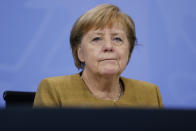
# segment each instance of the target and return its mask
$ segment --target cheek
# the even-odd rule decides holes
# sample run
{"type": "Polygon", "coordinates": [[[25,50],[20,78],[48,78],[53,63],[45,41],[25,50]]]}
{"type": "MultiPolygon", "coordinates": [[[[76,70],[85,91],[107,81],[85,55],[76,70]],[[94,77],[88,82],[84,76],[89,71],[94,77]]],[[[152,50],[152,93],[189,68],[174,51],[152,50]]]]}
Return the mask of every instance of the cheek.
{"type": "Polygon", "coordinates": [[[88,49],[87,47],[85,51],[84,49],[84,59],[87,64],[91,64],[91,65],[96,63],[96,62],[98,58],[99,53],[97,52],[98,51],[93,48],[88,47],[88,49]]]}
{"type": "Polygon", "coordinates": [[[119,53],[121,53],[120,56],[120,63],[122,67],[123,65],[123,67],[127,65],[129,57],[129,52],[128,48],[126,48],[119,53]]]}

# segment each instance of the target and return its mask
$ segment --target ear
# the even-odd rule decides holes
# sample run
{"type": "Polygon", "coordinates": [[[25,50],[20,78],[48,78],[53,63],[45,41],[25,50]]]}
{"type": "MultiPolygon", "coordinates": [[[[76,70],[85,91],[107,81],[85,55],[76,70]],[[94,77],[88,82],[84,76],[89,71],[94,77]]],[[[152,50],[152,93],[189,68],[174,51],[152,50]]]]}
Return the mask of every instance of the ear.
{"type": "Polygon", "coordinates": [[[84,53],[81,47],[82,46],[79,46],[77,51],[78,57],[81,62],[84,62],[84,53]]]}

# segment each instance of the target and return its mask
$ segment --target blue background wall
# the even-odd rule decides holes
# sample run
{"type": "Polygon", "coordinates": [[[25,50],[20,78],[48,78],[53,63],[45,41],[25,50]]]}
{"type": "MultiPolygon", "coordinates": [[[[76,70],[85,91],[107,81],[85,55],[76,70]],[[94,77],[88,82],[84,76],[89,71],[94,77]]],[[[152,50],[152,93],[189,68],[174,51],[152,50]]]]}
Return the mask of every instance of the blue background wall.
{"type": "Polygon", "coordinates": [[[0,3],[0,96],[0,107],[4,106],[2,95],[5,90],[30,91],[36,91],[38,85],[41,79],[47,77],[72,74],[78,72],[74,65],[69,44],[69,33],[74,22],[80,15],[97,5],[103,3],[111,3],[117,5],[134,19],[136,26],[136,31],[139,45],[135,49],[131,61],[122,75],[126,77],[147,81],[157,84],[161,91],[164,105],[168,108],[196,108],[196,34],[196,0],[106,0],[73,0],[69,1],[63,0],[1,0],[0,3]]]}

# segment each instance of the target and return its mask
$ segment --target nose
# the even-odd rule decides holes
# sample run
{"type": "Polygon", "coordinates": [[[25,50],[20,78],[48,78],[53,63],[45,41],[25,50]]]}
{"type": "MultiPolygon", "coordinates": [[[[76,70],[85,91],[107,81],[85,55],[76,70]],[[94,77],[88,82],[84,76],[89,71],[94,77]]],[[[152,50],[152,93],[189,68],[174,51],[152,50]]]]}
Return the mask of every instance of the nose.
{"type": "Polygon", "coordinates": [[[113,44],[111,39],[106,39],[104,43],[103,48],[104,52],[112,52],[113,50],[113,44]]]}

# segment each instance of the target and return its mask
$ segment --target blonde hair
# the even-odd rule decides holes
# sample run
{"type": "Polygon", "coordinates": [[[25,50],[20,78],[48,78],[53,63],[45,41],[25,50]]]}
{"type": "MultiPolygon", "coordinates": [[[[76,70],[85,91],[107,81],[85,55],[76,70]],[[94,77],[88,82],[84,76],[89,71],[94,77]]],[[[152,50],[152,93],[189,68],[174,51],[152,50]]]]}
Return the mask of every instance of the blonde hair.
{"type": "Polygon", "coordinates": [[[136,39],[135,30],[135,26],[133,21],[130,16],[120,11],[120,10],[117,6],[109,4],[103,4],[98,6],[88,11],[78,18],[73,27],[71,31],[70,38],[70,42],[72,50],[72,54],[74,58],[75,66],[79,69],[83,69],[84,67],[84,63],[79,60],[77,51],[80,44],[84,35],[90,30],[94,28],[95,29],[101,29],[107,26],[111,27],[115,24],[121,24],[126,33],[127,37],[129,41],[130,46],[129,60],[135,44],[136,39]]]}

